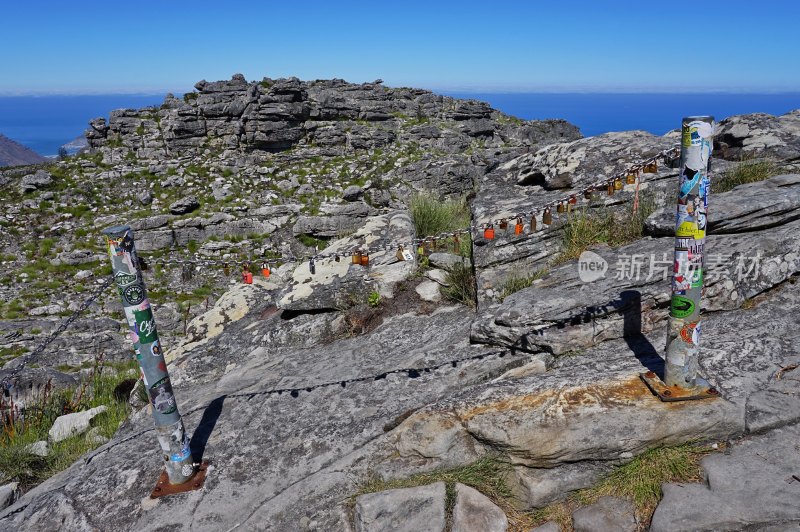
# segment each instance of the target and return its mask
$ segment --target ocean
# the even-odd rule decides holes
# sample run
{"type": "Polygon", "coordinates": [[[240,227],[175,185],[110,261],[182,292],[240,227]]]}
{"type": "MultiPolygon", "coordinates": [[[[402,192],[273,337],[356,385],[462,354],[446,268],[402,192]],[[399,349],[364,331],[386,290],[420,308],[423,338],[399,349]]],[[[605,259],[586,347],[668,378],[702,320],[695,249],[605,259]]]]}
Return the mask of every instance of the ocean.
{"type": "MultiPolygon", "coordinates": [[[[563,118],[578,126],[586,137],[606,132],[639,129],[660,135],[679,127],[682,116],[711,114],[718,120],[732,115],[759,112],[782,114],[800,107],[800,93],[780,94],[663,94],[644,93],[626,94],[603,93],[444,93],[452,96],[484,100],[505,113],[525,119],[563,118]]],[[[88,126],[88,121],[99,116],[107,117],[111,110],[121,108],[138,108],[163,103],[164,94],[145,95],[33,96],[0,96],[0,132],[43,155],[55,155],[60,146],[81,135],[88,126]]]]}

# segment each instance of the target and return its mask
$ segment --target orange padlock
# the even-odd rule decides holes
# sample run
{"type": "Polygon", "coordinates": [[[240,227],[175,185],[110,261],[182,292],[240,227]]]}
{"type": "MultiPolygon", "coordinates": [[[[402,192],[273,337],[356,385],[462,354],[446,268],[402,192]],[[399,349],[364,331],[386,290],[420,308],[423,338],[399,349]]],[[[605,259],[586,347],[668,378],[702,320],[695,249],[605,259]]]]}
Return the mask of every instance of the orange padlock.
{"type": "Polygon", "coordinates": [[[369,258],[368,254],[364,253],[362,253],[360,259],[360,264],[365,267],[369,265],[369,258]]]}
{"type": "Polygon", "coordinates": [[[264,278],[269,278],[271,273],[268,263],[264,262],[261,266],[261,271],[264,278]]]}
{"type": "Polygon", "coordinates": [[[573,195],[568,199],[569,204],[573,205],[577,204],[577,197],[573,195]]]}
{"type": "Polygon", "coordinates": [[[522,219],[518,218],[514,229],[515,235],[521,235],[523,232],[523,226],[522,219]]]}
{"type": "Polygon", "coordinates": [[[495,237],[495,231],[493,227],[493,225],[489,224],[484,230],[484,238],[488,240],[493,240],[495,237]]]}

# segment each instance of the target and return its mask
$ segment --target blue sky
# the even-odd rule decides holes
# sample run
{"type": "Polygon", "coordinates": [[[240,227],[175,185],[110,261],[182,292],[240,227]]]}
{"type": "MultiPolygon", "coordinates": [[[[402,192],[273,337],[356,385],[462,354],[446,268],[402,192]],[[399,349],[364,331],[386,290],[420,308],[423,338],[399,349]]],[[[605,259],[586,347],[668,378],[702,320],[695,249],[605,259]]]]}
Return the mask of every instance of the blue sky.
{"type": "Polygon", "coordinates": [[[118,2],[113,0],[72,2],[25,0],[5,3],[0,10],[3,21],[0,39],[0,93],[96,93],[190,91],[197,80],[229,79],[233,73],[242,72],[249,80],[294,75],[304,79],[340,77],[357,83],[382,78],[389,86],[415,86],[443,90],[505,91],[730,91],[735,92],[800,91],[800,1],[599,1],[557,0],[548,2],[470,1],[337,2],[153,1],[118,2]]]}

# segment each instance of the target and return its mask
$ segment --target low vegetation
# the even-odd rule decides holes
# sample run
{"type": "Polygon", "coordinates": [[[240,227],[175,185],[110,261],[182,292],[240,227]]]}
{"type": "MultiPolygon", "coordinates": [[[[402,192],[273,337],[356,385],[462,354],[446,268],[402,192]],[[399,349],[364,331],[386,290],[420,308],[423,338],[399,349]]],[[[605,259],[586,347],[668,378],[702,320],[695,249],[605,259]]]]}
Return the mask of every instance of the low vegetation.
{"type": "Polygon", "coordinates": [[[464,198],[441,201],[437,196],[430,194],[419,194],[412,198],[409,207],[418,237],[434,236],[444,232],[450,232],[469,226],[471,217],[469,206],[464,198]]]}
{"type": "Polygon", "coordinates": [[[644,452],[625,465],[619,466],[612,471],[596,485],[576,492],[566,500],[535,511],[531,514],[532,520],[531,525],[537,525],[549,521],[555,521],[566,531],[573,531],[571,516],[574,510],[579,507],[595,503],[600,497],[609,496],[628,498],[635,503],[637,521],[642,529],[647,528],[657,505],[662,496],[661,484],[671,482],[700,482],[703,477],[700,460],[712,451],[711,447],[688,443],[678,446],[657,448],[644,452]]]}
{"type": "Polygon", "coordinates": [[[448,469],[440,469],[400,479],[385,480],[372,476],[360,485],[358,492],[349,499],[353,505],[357,496],[391,489],[417,487],[437,482],[445,482],[447,498],[447,516],[451,515],[455,502],[455,484],[460,483],[473,487],[488,497],[503,510],[509,519],[509,532],[527,532],[537,526],[549,521],[556,521],[564,531],[573,531],[571,514],[579,507],[595,503],[600,497],[609,496],[628,498],[634,502],[640,528],[646,529],[657,504],[662,497],[661,484],[668,482],[698,482],[702,480],[701,459],[712,451],[710,447],[689,443],[682,445],[652,449],[641,454],[626,464],[616,467],[595,486],[575,492],[565,500],[534,511],[520,511],[519,505],[506,480],[512,472],[510,464],[495,456],[490,456],[466,466],[448,469]]]}
{"type": "Polygon", "coordinates": [[[730,170],[725,172],[719,178],[712,180],[712,192],[722,193],[731,190],[737,186],[748,183],[756,182],[765,180],[777,174],[777,167],[773,162],[766,160],[742,160],[737,166],[730,170]]]}
{"type": "Polygon", "coordinates": [[[90,376],[74,389],[54,390],[48,384],[37,401],[22,408],[4,399],[0,405],[0,484],[13,481],[19,482],[22,490],[27,490],[58,472],[67,468],[81,455],[99,446],[99,441],[85,434],[75,436],[50,445],[48,455],[41,457],[31,453],[29,446],[38,441],[48,439],[48,432],[56,418],[63,415],[105,405],[109,409],[92,420],[95,435],[111,438],[130,413],[130,407],[127,401],[128,388],[135,382],[135,361],[119,364],[104,363],[100,359],[93,364],[90,376]]]}
{"type": "Polygon", "coordinates": [[[470,265],[463,263],[457,263],[447,270],[446,281],[447,285],[441,288],[442,294],[449,300],[461,303],[473,308],[476,308],[476,285],[474,272],[470,265]]]}
{"type": "Polygon", "coordinates": [[[513,270],[504,282],[501,291],[500,299],[503,300],[510,295],[521,290],[529,287],[537,280],[545,276],[549,272],[548,268],[540,268],[528,273],[525,272],[520,269],[513,270]]]}
{"type": "Polygon", "coordinates": [[[579,257],[582,252],[599,243],[605,243],[613,247],[625,245],[640,239],[644,233],[644,222],[658,207],[656,199],[650,195],[642,195],[637,211],[625,210],[621,212],[616,212],[603,208],[595,210],[586,207],[569,213],[564,229],[561,252],[555,262],[562,263],[579,257]]]}

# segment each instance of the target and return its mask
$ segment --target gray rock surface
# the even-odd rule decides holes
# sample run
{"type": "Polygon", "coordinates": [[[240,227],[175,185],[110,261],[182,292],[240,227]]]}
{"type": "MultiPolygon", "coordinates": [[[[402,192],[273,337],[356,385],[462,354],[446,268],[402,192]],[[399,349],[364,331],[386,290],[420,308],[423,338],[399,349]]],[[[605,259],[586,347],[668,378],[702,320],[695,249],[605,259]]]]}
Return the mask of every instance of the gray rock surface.
{"type": "Polygon", "coordinates": [[[36,456],[45,457],[49,454],[49,446],[47,441],[43,440],[40,440],[33,443],[26,447],[26,450],[31,454],[36,456]]]}
{"type": "Polygon", "coordinates": [[[73,436],[81,434],[89,429],[91,420],[96,416],[106,411],[108,406],[103,405],[84,411],[58,416],[48,433],[50,441],[56,443],[73,436]]]}
{"type": "Polygon", "coordinates": [[[390,530],[400,532],[445,532],[445,486],[444,481],[432,484],[413,488],[396,489],[359,496],[356,500],[355,511],[355,532],[381,532],[390,530]]]}
{"type": "Polygon", "coordinates": [[[442,300],[442,297],[440,289],[441,285],[437,282],[432,280],[425,280],[416,286],[415,290],[422,300],[430,302],[437,302],[442,300]]]}
{"type": "Polygon", "coordinates": [[[508,527],[508,521],[504,512],[487,497],[472,487],[457,483],[455,487],[456,493],[456,499],[452,517],[452,532],[505,532],[508,527]]]}
{"type": "Polygon", "coordinates": [[[35,173],[24,176],[21,181],[21,189],[23,193],[30,192],[46,187],[52,183],[53,179],[51,174],[44,170],[37,170],[35,173]]]}
{"type": "Polygon", "coordinates": [[[198,209],[200,206],[199,200],[193,196],[189,196],[180,199],[172,203],[169,207],[170,213],[177,215],[181,215],[186,214],[198,209]]]}
{"type": "Polygon", "coordinates": [[[637,526],[633,504],[630,500],[607,496],[601,498],[594,504],[576,510],[573,514],[573,525],[575,532],[636,532],[637,526]]]}
{"type": "Polygon", "coordinates": [[[445,269],[445,270],[450,268],[457,264],[470,264],[470,259],[459,255],[448,253],[435,252],[430,254],[428,258],[430,265],[435,268],[445,269]]]}
{"type": "Polygon", "coordinates": [[[0,510],[4,509],[11,505],[18,497],[20,493],[18,487],[18,482],[13,482],[0,486],[0,510]]]}
{"type": "Polygon", "coordinates": [[[702,464],[705,474],[705,482],[701,484],[666,484],[662,487],[664,495],[653,516],[651,527],[652,532],[710,531],[723,530],[793,530],[800,526],[800,482],[791,475],[800,476],[800,454],[797,447],[800,436],[800,427],[796,425],[773,431],[762,437],[748,437],[733,445],[729,453],[715,453],[703,459],[702,464]]]}
{"type": "Polygon", "coordinates": [[[561,532],[561,527],[556,523],[551,521],[537,527],[533,528],[530,532],[561,532]]]}
{"type": "Polygon", "coordinates": [[[740,160],[747,157],[767,157],[775,160],[796,161],[800,156],[800,110],[794,110],[783,115],[775,116],[764,113],[757,113],[733,116],[721,121],[717,126],[714,142],[715,146],[715,155],[730,160],[740,160]]]}
{"type": "Polygon", "coordinates": [[[575,463],[567,463],[555,468],[531,468],[523,466],[518,466],[514,468],[518,483],[515,490],[518,498],[531,508],[541,508],[564,498],[571,492],[592,486],[606,473],[612,468],[608,463],[583,461],[575,463]]]}

